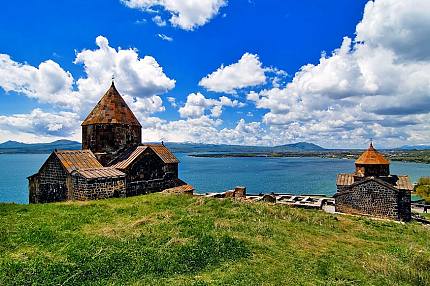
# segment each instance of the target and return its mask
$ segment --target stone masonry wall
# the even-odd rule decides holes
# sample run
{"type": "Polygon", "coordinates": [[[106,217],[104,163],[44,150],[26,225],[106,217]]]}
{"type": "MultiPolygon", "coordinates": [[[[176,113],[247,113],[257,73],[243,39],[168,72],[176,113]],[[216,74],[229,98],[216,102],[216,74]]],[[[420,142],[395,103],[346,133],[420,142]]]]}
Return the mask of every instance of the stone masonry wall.
{"type": "Polygon", "coordinates": [[[29,203],[37,203],[39,202],[40,192],[40,187],[39,178],[38,174],[35,174],[35,175],[28,177],[29,185],[29,203]]]}
{"type": "Polygon", "coordinates": [[[156,180],[134,181],[127,181],[127,186],[126,195],[127,197],[145,194],[162,191],[166,189],[175,187],[186,184],[182,180],[178,179],[154,179],[156,180]]]}
{"type": "Polygon", "coordinates": [[[338,185],[337,188],[337,192],[340,193],[346,191],[350,190],[349,189],[349,186],[347,185],[338,185]]]}
{"type": "Polygon", "coordinates": [[[149,180],[153,180],[167,178],[169,179],[178,178],[178,164],[165,164],[152,150],[148,148],[140,157],[129,169],[125,171],[127,174],[127,182],[149,180]]]}
{"type": "Polygon", "coordinates": [[[356,164],[356,173],[365,176],[388,176],[390,173],[389,165],[370,165],[356,164]]]}
{"type": "Polygon", "coordinates": [[[67,184],[67,179],[68,175],[62,166],[59,160],[55,155],[51,155],[43,166],[39,173],[29,178],[29,199],[30,203],[43,203],[63,201],[67,200],[69,197],[69,190],[67,184]]]}
{"type": "Polygon", "coordinates": [[[158,156],[155,152],[148,148],[130,168],[125,171],[127,175],[127,196],[131,196],[157,192],[170,188],[185,184],[184,182],[178,179],[178,163],[170,164],[165,164],[158,156]]]}
{"type": "Polygon", "coordinates": [[[399,190],[398,193],[398,207],[399,219],[403,221],[410,221],[411,219],[411,195],[410,191],[406,190],[399,190]]]}
{"type": "Polygon", "coordinates": [[[128,148],[141,144],[141,127],[122,124],[98,124],[94,125],[88,125],[82,126],[82,149],[89,149],[94,153],[95,153],[101,163],[104,166],[116,157],[122,151],[128,148]],[[103,155],[97,153],[107,153],[103,155]]]}
{"type": "Polygon", "coordinates": [[[410,194],[407,192],[399,192],[376,182],[377,181],[369,181],[351,187],[347,190],[343,189],[338,191],[335,200],[335,207],[338,212],[358,214],[367,214],[378,217],[385,218],[389,218],[399,220],[410,220],[410,194]]]}
{"type": "Polygon", "coordinates": [[[109,198],[116,197],[125,197],[126,193],[125,180],[124,178],[104,178],[94,179],[88,180],[78,175],[73,175],[73,193],[72,200],[92,200],[109,198]]]}

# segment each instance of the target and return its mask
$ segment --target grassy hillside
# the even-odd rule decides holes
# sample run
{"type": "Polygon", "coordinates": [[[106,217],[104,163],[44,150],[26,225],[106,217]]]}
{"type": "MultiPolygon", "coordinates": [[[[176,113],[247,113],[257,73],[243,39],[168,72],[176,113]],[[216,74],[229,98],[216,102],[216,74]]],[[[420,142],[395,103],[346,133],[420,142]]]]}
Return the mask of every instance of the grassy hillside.
{"type": "Polygon", "coordinates": [[[331,215],[322,212],[263,204],[159,194],[145,196],[89,202],[40,205],[0,205],[0,285],[242,285],[430,285],[430,228],[421,225],[369,220],[364,218],[331,215]]]}

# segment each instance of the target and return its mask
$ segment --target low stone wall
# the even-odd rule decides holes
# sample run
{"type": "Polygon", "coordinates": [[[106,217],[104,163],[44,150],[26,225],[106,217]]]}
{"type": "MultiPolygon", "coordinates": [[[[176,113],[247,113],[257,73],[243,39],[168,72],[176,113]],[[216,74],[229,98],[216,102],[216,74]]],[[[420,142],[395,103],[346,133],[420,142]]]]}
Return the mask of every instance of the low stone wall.
{"type": "Polygon", "coordinates": [[[194,193],[194,187],[190,185],[186,184],[181,186],[170,188],[163,190],[162,192],[166,194],[182,194],[193,195],[194,193]]]}
{"type": "Polygon", "coordinates": [[[73,176],[73,200],[90,200],[103,199],[115,197],[125,197],[126,193],[125,178],[101,178],[88,180],[80,176],[73,176]]]}

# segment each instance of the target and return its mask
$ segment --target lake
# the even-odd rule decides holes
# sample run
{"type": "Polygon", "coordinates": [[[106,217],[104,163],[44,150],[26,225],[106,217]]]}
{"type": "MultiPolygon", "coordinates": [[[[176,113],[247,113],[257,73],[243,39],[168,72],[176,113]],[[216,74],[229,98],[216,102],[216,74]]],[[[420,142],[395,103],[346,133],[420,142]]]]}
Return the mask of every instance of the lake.
{"type": "MultiPolygon", "coordinates": [[[[263,158],[259,157],[247,158],[206,158],[192,157],[180,152],[177,156],[181,162],[179,166],[180,178],[194,186],[199,193],[214,192],[221,192],[239,185],[246,186],[248,193],[268,193],[272,192],[300,194],[322,194],[333,195],[336,190],[335,182],[337,173],[346,173],[354,171],[354,161],[342,159],[306,158],[263,158]]],[[[0,202],[28,203],[28,187],[26,177],[35,173],[50,154],[0,154],[0,202]]],[[[391,173],[399,175],[409,175],[413,182],[423,176],[430,176],[430,165],[414,163],[391,162],[391,173]]]]}

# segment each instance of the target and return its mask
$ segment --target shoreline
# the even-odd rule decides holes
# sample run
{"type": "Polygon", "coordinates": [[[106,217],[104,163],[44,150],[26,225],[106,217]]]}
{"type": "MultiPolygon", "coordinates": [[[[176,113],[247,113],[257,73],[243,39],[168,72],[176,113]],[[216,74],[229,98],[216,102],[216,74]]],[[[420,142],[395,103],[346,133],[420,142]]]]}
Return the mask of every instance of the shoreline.
{"type": "MultiPolygon", "coordinates": [[[[359,153],[351,152],[332,152],[329,151],[325,152],[274,152],[242,153],[207,153],[187,154],[191,157],[210,158],[274,158],[293,157],[297,158],[304,157],[310,157],[328,159],[346,159],[353,160],[358,159],[359,153]]],[[[407,152],[401,151],[403,152],[391,152],[383,154],[388,157],[392,161],[402,162],[417,163],[430,164],[430,151],[413,151],[407,152]]]]}

